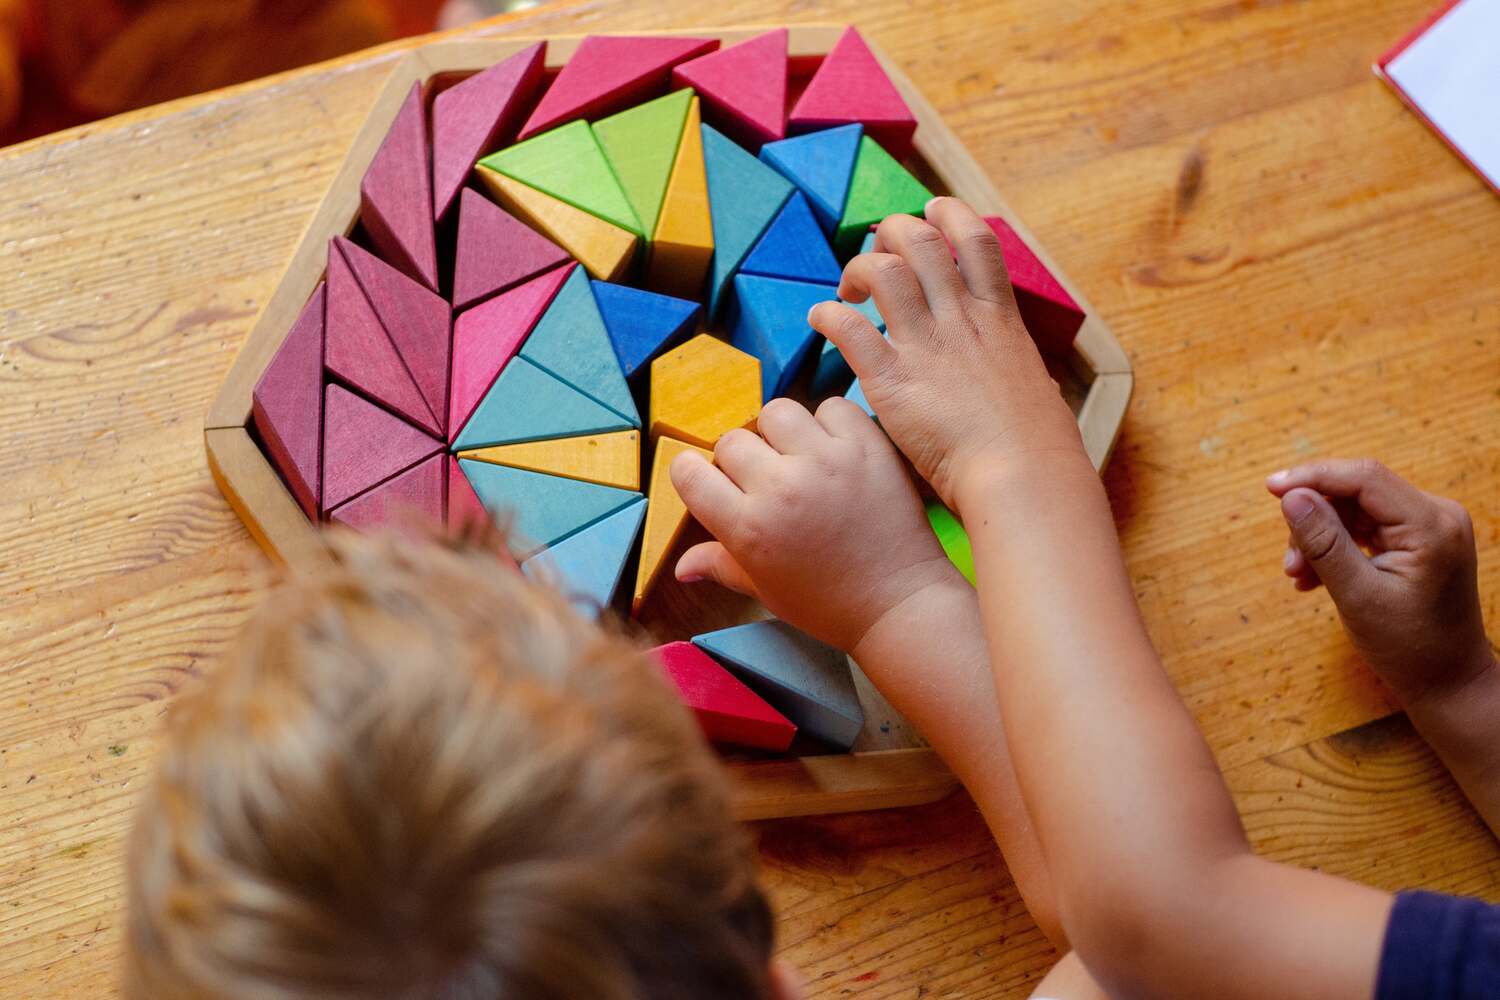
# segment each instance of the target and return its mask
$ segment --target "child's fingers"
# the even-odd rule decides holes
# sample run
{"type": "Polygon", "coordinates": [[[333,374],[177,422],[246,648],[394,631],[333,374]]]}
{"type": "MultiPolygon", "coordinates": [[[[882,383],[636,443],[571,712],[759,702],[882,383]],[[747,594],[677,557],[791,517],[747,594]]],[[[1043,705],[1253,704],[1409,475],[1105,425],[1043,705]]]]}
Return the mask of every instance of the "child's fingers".
{"type": "Polygon", "coordinates": [[[1374,459],[1332,459],[1278,471],[1267,478],[1266,486],[1273,495],[1284,497],[1295,488],[1307,488],[1330,497],[1354,500],[1377,524],[1392,525],[1419,519],[1426,509],[1427,496],[1374,459]]]}
{"type": "Polygon", "coordinates": [[[779,457],[776,451],[759,435],[742,428],[736,428],[720,436],[714,451],[716,464],[742,492],[749,493],[761,487],[766,483],[772,467],[779,457]]]}
{"type": "Polygon", "coordinates": [[[758,594],[748,574],[719,541],[708,541],[690,547],[680,558],[675,569],[675,576],[681,583],[692,583],[709,580],[738,593],[758,599],[758,594]]]}
{"type": "Polygon", "coordinates": [[[967,291],[944,235],[933,226],[910,215],[898,214],[886,217],[877,227],[875,250],[896,254],[906,261],[920,284],[926,301],[933,310],[958,308],[967,291]]]}
{"type": "Polygon", "coordinates": [[[728,533],[738,520],[746,497],[724,473],[696,451],[686,451],[675,458],[669,470],[673,485],[690,512],[711,534],[720,537],[728,533]]]}
{"type": "Polygon", "coordinates": [[[937,197],[928,203],[925,213],[926,219],[942,233],[953,250],[962,279],[970,294],[975,298],[999,304],[1013,303],[1013,294],[997,237],[994,232],[969,205],[953,197],[937,197]]]}
{"type": "Polygon", "coordinates": [[[783,396],[766,403],[757,419],[757,429],[766,442],[778,452],[784,455],[813,453],[828,436],[827,430],[800,404],[783,396]]]}
{"type": "Polygon", "coordinates": [[[819,406],[815,415],[817,422],[832,436],[854,441],[862,445],[867,454],[883,451],[887,452],[895,450],[888,437],[869,416],[866,412],[853,402],[843,397],[835,396],[825,400],[819,406]]]}
{"type": "Polygon", "coordinates": [[[931,311],[921,285],[911,268],[902,257],[887,253],[866,253],[855,256],[844,268],[838,291],[839,298],[852,302],[861,302],[872,296],[880,315],[884,317],[893,336],[900,336],[897,332],[932,323],[931,311]]]}
{"type": "Polygon", "coordinates": [[[1295,545],[1305,558],[1310,569],[1329,589],[1336,602],[1359,599],[1360,593],[1379,577],[1379,572],[1357,547],[1337,513],[1326,498],[1313,489],[1299,488],[1289,491],[1281,500],[1281,506],[1295,545]]]}
{"type": "Polygon", "coordinates": [[[894,350],[886,339],[866,316],[843,302],[825,301],[816,305],[810,310],[808,320],[811,327],[835,345],[856,375],[865,376],[883,369],[891,359],[894,350]]]}

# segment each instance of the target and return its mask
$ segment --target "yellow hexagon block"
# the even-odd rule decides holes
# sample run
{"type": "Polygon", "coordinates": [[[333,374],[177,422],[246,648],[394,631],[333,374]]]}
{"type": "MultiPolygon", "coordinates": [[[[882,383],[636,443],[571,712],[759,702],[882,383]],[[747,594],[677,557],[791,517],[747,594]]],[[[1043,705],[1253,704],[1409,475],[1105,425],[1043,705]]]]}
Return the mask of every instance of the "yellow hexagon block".
{"type": "Polygon", "coordinates": [[[708,334],[702,334],[653,361],[651,369],[649,424],[652,437],[666,436],[711,449],[722,434],[734,428],[752,426],[761,406],[760,360],[708,334]]]}

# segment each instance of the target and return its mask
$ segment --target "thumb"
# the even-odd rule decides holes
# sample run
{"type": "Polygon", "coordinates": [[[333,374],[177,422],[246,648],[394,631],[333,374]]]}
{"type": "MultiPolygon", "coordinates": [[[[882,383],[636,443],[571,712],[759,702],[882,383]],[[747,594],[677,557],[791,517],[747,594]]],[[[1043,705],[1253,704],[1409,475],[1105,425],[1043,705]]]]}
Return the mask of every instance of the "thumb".
{"type": "Polygon", "coordinates": [[[728,589],[747,596],[758,599],[758,594],[748,574],[733,558],[719,541],[707,541],[690,547],[680,558],[676,566],[675,575],[680,582],[689,583],[710,580],[728,589]]]}
{"type": "Polygon", "coordinates": [[[1281,500],[1282,513],[1290,528],[1292,541],[1338,603],[1366,581],[1369,575],[1377,572],[1355,543],[1337,512],[1322,495],[1312,489],[1298,488],[1288,492],[1281,500]]]}

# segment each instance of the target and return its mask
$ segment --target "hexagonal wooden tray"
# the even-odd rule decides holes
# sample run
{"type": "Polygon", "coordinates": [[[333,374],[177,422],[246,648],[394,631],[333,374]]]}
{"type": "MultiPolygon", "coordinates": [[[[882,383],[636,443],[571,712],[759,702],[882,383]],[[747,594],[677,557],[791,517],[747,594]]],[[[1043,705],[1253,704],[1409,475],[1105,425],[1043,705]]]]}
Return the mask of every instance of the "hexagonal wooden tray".
{"type": "MultiPolygon", "coordinates": [[[[205,418],[205,446],[215,480],[258,544],[294,572],[324,558],[315,530],[249,433],[252,389],[323,274],[329,238],[349,235],[358,220],[361,178],[414,81],[470,75],[542,39],[533,36],[436,42],[413,50],[396,65],[265,308],[260,314],[205,418]]],[[[726,764],[736,785],[736,813],[750,819],[895,807],[933,801],[952,791],[957,781],[938,758],[856,670],[856,681],[866,708],[866,727],[853,752],[785,758],[730,758],[726,764]]],[[[933,191],[955,194],[986,215],[1005,217],[1087,313],[1070,357],[1048,364],[1077,416],[1090,459],[1101,469],[1110,455],[1132,391],[1130,362],[1106,325],[1015,216],[973,158],[911,81],[874,44],[870,45],[916,117],[915,154],[909,165],[933,191]]],[[[711,587],[684,587],[668,580],[643,610],[641,625],[662,642],[765,616],[754,604],[711,587]]],[[[791,26],[789,46],[792,77],[809,75],[836,40],[843,26],[791,26]]],[[[720,38],[726,47],[767,30],[759,26],[654,33],[720,38]]],[[[566,62],[584,36],[548,37],[547,66],[554,70],[566,62]]]]}

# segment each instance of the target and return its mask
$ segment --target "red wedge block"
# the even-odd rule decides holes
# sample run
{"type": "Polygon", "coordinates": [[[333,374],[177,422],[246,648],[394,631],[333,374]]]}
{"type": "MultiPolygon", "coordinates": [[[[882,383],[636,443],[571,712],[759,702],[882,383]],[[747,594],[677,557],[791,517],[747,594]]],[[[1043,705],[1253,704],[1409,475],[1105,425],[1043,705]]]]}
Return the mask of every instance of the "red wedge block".
{"type": "Polygon", "coordinates": [[[904,100],[856,29],[849,27],[825,58],[792,110],[788,124],[793,133],[858,122],[864,123],[865,132],[881,144],[893,157],[900,160],[910,153],[917,122],[904,100]]]}
{"type": "Polygon", "coordinates": [[[788,28],[779,28],[725,49],[683,63],[674,68],[672,76],[673,86],[691,86],[703,100],[705,119],[752,150],[764,143],[784,138],[788,58],[788,28]]]}
{"type": "Polygon", "coordinates": [[[453,304],[454,311],[462,311],[506,289],[569,260],[565,251],[472,189],[465,189],[461,196],[454,277],[453,304]]]}
{"type": "Polygon", "coordinates": [[[435,454],[409,469],[375,486],[331,511],[329,520],[356,529],[364,530],[389,524],[404,525],[426,521],[433,525],[441,525],[444,515],[445,497],[446,455],[435,454]]]}
{"type": "Polygon", "coordinates": [[[984,219],[1000,241],[1003,257],[1023,320],[1042,352],[1054,355],[1067,354],[1085,318],[1084,311],[1050,271],[1011,227],[999,216],[984,219]]]}
{"type": "Polygon", "coordinates": [[[426,112],[420,83],[414,84],[361,182],[361,222],[382,257],[394,266],[434,291],[438,288],[436,245],[433,221],[433,192],[426,112]]]}
{"type": "Polygon", "coordinates": [[[351,498],[396,475],[443,449],[443,443],[381,408],[336,384],[328,384],[325,390],[323,458],[323,503],[325,511],[330,511],[351,498]]]}
{"type": "Polygon", "coordinates": [[[679,641],[657,647],[651,651],[677,689],[683,701],[692,710],[709,741],[782,752],[789,749],[797,727],[758,696],[706,653],[690,642],[679,641]]]}
{"type": "Polygon", "coordinates": [[[322,391],[326,287],[320,282],[253,390],[253,421],[277,469],[301,507],[313,521],[318,517],[321,480],[322,391]]]}
{"type": "MultiPolygon", "coordinates": [[[[451,534],[459,535],[475,526],[492,524],[493,519],[480,500],[462,469],[456,456],[448,455],[447,525],[451,534]]],[[[515,572],[520,573],[519,566],[507,547],[501,544],[496,547],[496,554],[502,564],[515,572]]]]}

